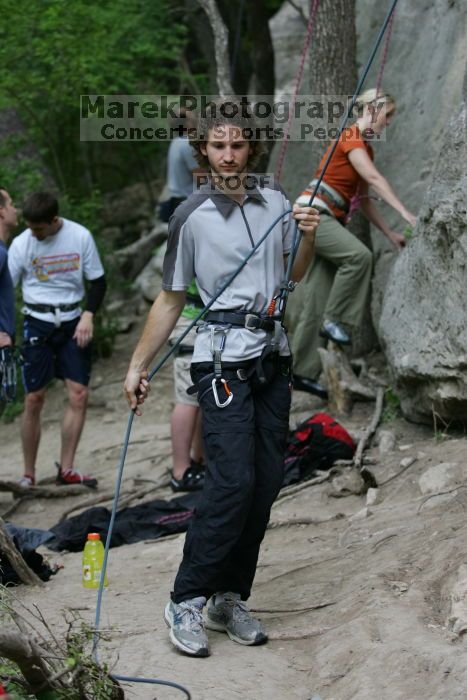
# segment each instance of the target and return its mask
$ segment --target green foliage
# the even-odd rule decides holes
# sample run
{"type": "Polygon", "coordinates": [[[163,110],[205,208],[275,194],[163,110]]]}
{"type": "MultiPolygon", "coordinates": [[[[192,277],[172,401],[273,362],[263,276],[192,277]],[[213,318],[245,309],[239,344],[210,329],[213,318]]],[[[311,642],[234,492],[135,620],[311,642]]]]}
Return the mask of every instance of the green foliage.
{"type": "Polygon", "coordinates": [[[10,700],[25,700],[31,698],[42,700],[82,700],[87,697],[96,700],[115,700],[124,696],[117,689],[115,683],[109,678],[109,667],[105,664],[99,665],[93,658],[91,651],[94,638],[94,630],[75,613],[69,613],[66,618],[67,630],[62,639],[56,634],[52,634],[47,622],[36,605],[33,610],[26,608],[28,616],[23,618],[21,609],[12,599],[7,589],[0,585],[0,613],[2,625],[10,626],[13,620],[22,619],[21,632],[28,634],[25,630],[29,630],[31,637],[41,640],[42,659],[49,673],[49,678],[55,677],[52,689],[37,691],[37,695],[31,695],[26,692],[27,686],[18,666],[8,658],[0,657],[0,676],[9,693],[10,700]]]}
{"type": "MultiPolygon", "coordinates": [[[[128,155],[133,154],[135,163],[142,154],[136,154],[137,144],[124,144],[125,148],[118,148],[120,144],[81,143],[79,139],[79,107],[81,94],[122,94],[165,93],[174,91],[178,88],[179,60],[186,33],[176,4],[163,0],[143,3],[139,0],[102,0],[98,3],[81,0],[66,2],[62,0],[0,0],[0,15],[8,19],[0,30],[0,108],[15,107],[27,129],[28,134],[51,170],[60,190],[80,193],[88,190],[96,184],[104,184],[110,171],[101,166],[101,161],[123,156],[128,164],[128,155]]],[[[11,153],[16,146],[10,143],[11,153]]]]}
{"type": "Polygon", "coordinates": [[[400,399],[391,387],[388,387],[385,392],[384,403],[384,409],[382,415],[382,422],[385,423],[390,422],[396,419],[400,414],[400,399]]]}
{"type": "Polygon", "coordinates": [[[8,659],[0,658],[0,680],[1,678],[5,689],[8,693],[9,700],[28,700],[35,697],[27,693],[20,681],[19,670],[15,664],[8,659]],[[18,681],[13,679],[18,678],[18,681]]]}
{"type": "Polygon", "coordinates": [[[404,230],[403,233],[403,234],[406,239],[406,240],[410,240],[412,238],[413,234],[413,228],[409,223],[404,230]]]}

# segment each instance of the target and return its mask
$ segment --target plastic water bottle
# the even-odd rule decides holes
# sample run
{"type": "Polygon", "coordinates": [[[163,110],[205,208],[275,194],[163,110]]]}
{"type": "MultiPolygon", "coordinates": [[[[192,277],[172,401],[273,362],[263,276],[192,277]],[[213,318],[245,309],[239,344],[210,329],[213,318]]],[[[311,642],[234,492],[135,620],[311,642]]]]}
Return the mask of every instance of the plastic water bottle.
{"type": "MultiPolygon", "coordinates": [[[[88,533],[87,540],[83,551],[82,566],[82,579],[84,588],[91,588],[95,589],[99,588],[104,557],[104,547],[101,541],[99,533],[88,533]]],[[[106,575],[104,585],[108,586],[108,580],[106,575]]]]}

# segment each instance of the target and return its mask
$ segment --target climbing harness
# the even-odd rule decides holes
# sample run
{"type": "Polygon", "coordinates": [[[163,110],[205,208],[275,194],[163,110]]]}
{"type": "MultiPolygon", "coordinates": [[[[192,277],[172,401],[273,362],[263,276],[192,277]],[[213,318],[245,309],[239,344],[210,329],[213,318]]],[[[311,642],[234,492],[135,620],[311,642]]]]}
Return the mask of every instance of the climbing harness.
{"type": "Polygon", "coordinates": [[[11,346],[0,348],[0,379],[1,383],[0,388],[0,402],[10,403],[14,401],[16,397],[16,383],[17,379],[16,364],[14,352],[11,346]]]}
{"type": "Polygon", "coordinates": [[[55,328],[59,328],[62,325],[61,312],[66,312],[74,310],[80,307],[81,302],[77,302],[68,304],[48,305],[44,304],[35,304],[26,302],[22,310],[23,314],[28,315],[31,310],[41,313],[51,313],[55,316],[53,321],[55,328]]]}
{"type": "MultiPolygon", "coordinates": [[[[92,650],[93,659],[99,664],[98,649],[100,620],[105,577],[108,559],[111,537],[115,522],[123,475],[123,471],[127,454],[135,412],[130,410],[119,463],[117,473],[115,491],[110,520],[106,539],[100,584],[98,589],[92,650]]],[[[151,381],[154,376],[173,354],[178,346],[212,306],[238,276],[278,223],[286,216],[292,213],[292,209],[288,209],[276,218],[234,271],[221,286],[210,300],[183,332],[175,343],[166,353],[149,374],[147,381],[151,381]]],[[[391,17],[397,4],[398,0],[392,0],[391,6],[381,27],[366,65],[360,78],[346,114],[342,120],[336,140],[327,158],[310,199],[310,203],[315,196],[337,145],[338,140],[351,114],[358,95],[366,78],[391,17]]],[[[291,250],[289,255],[285,279],[281,285],[279,293],[270,305],[274,312],[278,311],[278,316],[283,320],[288,296],[295,286],[291,279],[293,265],[301,239],[301,233],[296,222],[291,250]]],[[[180,684],[170,681],[157,679],[126,676],[111,673],[111,677],[118,681],[168,686],[179,690],[190,700],[192,696],[187,689],[180,684]]]]}

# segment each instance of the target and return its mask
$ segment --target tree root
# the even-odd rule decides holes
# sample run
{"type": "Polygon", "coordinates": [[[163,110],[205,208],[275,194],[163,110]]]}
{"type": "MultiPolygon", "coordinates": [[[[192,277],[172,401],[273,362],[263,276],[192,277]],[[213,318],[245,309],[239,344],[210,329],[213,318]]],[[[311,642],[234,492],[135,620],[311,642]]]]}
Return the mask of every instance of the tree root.
{"type": "Polygon", "coordinates": [[[259,608],[250,608],[250,611],[255,613],[262,614],[282,614],[299,613],[303,613],[320,609],[335,605],[337,601],[331,601],[329,602],[321,603],[314,605],[301,608],[275,609],[259,608]]]}
{"type": "Polygon", "coordinates": [[[273,509],[279,502],[281,506],[287,498],[294,496],[297,493],[310,487],[311,486],[322,483],[330,479],[331,475],[336,475],[334,474],[340,470],[331,469],[329,472],[323,473],[319,476],[308,480],[298,484],[289,486],[282,489],[276,499],[275,503],[273,505],[273,509]]]}
{"type": "Polygon", "coordinates": [[[309,517],[301,517],[288,519],[284,520],[274,521],[270,521],[268,525],[268,529],[273,529],[281,527],[286,527],[294,525],[318,525],[345,518],[346,517],[343,513],[339,513],[335,515],[328,518],[320,519],[313,518],[309,517]]]}
{"type": "Polygon", "coordinates": [[[33,486],[23,487],[14,481],[6,480],[0,480],[0,492],[10,492],[23,498],[36,498],[40,497],[47,498],[59,498],[71,496],[82,495],[90,492],[90,488],[81,484],[66,485],[62,485],[51,488],[44,486],[33,486]]]}
{"type": "Polygon", "coordinates": [[[322,627],[300,632],[286,632],[270,633],[268,636],[270,641],[291,641],[311,638],[321,635],[336,628],[332,627],[322,627]]]}
{"type": "Polygon", "coordinates": [[[367,486],[373,488],[377,488],[378,484],[373,472],[363,465],[363,452],[366,448],[369,442],[375,433],[381,419],[384,401],[384,389],[380,387],[377,389],[375,409],[370,423],[363,433],[357,446],[353,461],[353,465],[359,470],[362,477],[367,486]]]}
{"type": "MultiPolygon", "coordinates": [[[[170,483],[170,478],[166,475],[165,475],[157,481],[152,481],[151,486],[135,491],[126,491],[120,499],[119,502],[119,508],[125,508],[134,501],[141,499],[150,493],[162,488],[167,487],[170,483]]],[[[104,503],[109,501],[113,501],[114,496],[114,492],[107,492],[93,499],[88,499],[84,502],[75,505],[63,513],[60,519],[60,523],[72,513],[91,506],[104,503]]]]}
{"type": "Polygon", "coordinates": [[[0,517],[0,548],[7,557],[22,583],[29,585],[43,586],[44,584],[34,571],[32,571],[26,563],[22,555],[16,547],[6,528],[4,521],[0,517]]]}

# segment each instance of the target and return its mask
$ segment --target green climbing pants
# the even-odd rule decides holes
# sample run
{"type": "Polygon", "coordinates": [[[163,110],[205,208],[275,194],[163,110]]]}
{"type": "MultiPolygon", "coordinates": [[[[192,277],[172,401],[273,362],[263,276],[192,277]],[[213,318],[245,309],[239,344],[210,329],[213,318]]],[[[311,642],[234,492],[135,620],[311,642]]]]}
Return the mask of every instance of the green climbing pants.
{"type": "Polygon", "coordinates": [[[321,372],[321,362],[317,348],[325,346],[326,340],[319,337],[319,330],[323,319],[339,322],[351,330],[361,325],[370,289],[372,270],[372,252],[332,216],[323,214],[316,234],[315,251],[315,258],[305,276],[289,299],[287,310],[286,322],[291,332],[291,345],[294,361],[294,374],[316,380],[321,372]]]}

